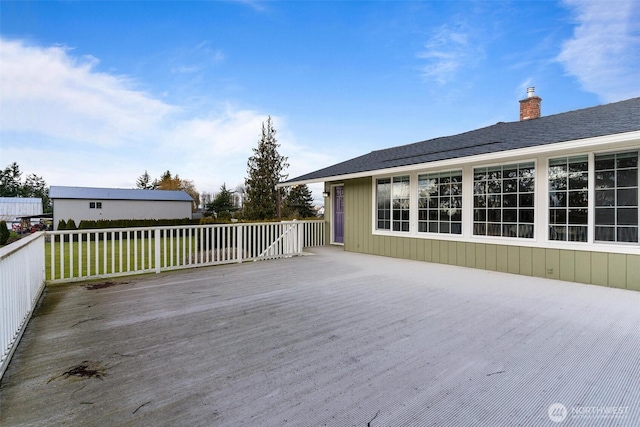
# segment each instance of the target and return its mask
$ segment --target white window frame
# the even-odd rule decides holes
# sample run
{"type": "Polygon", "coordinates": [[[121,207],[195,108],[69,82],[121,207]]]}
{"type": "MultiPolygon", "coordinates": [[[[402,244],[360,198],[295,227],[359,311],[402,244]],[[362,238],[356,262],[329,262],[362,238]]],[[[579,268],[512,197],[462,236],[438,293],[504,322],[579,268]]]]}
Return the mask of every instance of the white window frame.
{"type": "Polygon", "coordinates": [[[377,175],[361,173],[343,177],[347,179],[366,177],[371,180],[371,235],[446,241],[459,241],[482,244],[493,244],[548,249],[561,249],[607,253],[632,254],[640,255],[640,244],[621,242],[594,242],[595,163],[595,155],[633,151],[640,151],[640,131],[623,134],[606,136],[493,153],[478,155],[465,158],[458,158],[388,169],[377,175]],[[533,161],[535,169],[534,239],[525,238],[489,236],[476,236],[472,234],[473,220],[473,168],[529,162],[533,161]],[[577,242],[549,240],[549,193],[548,170],[549,160],[561,157],[569,157],[587,154],[589,161],[588,190],[589,194],[588,223],[588,242],[577,242]],[[418,232],[417,179],[418,174],[461,170],[463,175],[462,222],[462,235],[418,232]],[[410,233],[376,229],[377,224],[376,179],[410,175],[410,233]]]}

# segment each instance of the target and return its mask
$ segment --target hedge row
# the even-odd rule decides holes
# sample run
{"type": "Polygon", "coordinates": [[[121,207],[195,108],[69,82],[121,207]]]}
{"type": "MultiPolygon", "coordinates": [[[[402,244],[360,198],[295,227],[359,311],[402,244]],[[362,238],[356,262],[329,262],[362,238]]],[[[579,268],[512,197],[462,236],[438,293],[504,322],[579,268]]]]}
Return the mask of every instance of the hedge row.
{"type": "Polygon", "coordinates": [[[186,218],[181,219],[167,219],[155,220],[151,219],[143,220],[136,219],[120,220],[82,220],[76,228],[75,222],[71,219],[68,221],[60,220],[57,230],[94,229],[124,228],[143,227],[178,226],[181,225],[197,225],[200,223],[198,219],[194,220],[186,218]]]}

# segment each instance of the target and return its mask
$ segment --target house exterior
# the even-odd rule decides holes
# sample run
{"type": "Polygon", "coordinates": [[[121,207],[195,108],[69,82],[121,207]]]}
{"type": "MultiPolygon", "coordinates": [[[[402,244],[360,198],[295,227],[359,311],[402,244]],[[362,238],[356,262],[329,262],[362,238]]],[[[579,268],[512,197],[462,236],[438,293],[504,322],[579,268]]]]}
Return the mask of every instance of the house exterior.
{"type": "Polygon", "coordinates": [[[51,186],[49,194],[53,204],[53,222],[56,229],[60,220],[66,220],[73,219],[77,225],[83,220],[149,219],[176,219],[191,218],[193,201],[192,197],[183,191],[102,188],[51,186]]]}
{"type": "Polygon", "coordinates": [[[638,159],[640,148],[640,98],[633,99],[544,117],[540,115],[541,100],[530,87],[527,98],[520,101],[520,122],[501,123],[459,134],[376,151],[284,182],[280,186],[324,182],[328,240],[351,251],[623,288],[640,290],[640,258],[638,194],[638,159]]]}

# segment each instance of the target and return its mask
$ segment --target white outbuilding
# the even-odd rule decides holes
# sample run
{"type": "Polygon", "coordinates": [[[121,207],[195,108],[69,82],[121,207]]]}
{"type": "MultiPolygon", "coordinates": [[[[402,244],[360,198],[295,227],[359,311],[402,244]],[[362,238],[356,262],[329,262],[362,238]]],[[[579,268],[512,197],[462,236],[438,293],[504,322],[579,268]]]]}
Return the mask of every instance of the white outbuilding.
{"type": "Polygon", "coordinates": [[[153,219],[177,219],[192,218],[192,208],[194,201],[192,197],[184,191],[104,188],[81,187],[51,186],[49,194],[53,204],[53,224],[56,229],[60,220],[66,220],[73,219],[77,225],[83,220],[153,219]]]}

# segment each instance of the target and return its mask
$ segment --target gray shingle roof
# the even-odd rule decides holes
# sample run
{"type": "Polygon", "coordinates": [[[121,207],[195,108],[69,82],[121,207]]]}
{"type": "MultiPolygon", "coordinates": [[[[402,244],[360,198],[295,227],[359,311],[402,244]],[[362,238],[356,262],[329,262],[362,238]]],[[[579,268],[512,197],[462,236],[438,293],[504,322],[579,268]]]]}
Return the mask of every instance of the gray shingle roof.
{"type": "Polygon", "coordinates": [[[108,200],[135,200],[158,201],[179,201],[192,202],[193,198],[183,191],[161,190],[125,189],[113,188],[72,187],[62,186],[51,186],[49,193],[50,199],[85,199],[108,200]]]}
{"type": "Polygon", "coordinates": [[[552,115],[526,121],[510,122],[501,122],[491,126],[451,136],[437,138],[372,152],[287,181],[292,182],[306,181],[430,162],[537,146],[640,130],[640,97],[624,101],[552,115]]]}

